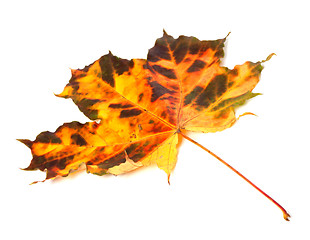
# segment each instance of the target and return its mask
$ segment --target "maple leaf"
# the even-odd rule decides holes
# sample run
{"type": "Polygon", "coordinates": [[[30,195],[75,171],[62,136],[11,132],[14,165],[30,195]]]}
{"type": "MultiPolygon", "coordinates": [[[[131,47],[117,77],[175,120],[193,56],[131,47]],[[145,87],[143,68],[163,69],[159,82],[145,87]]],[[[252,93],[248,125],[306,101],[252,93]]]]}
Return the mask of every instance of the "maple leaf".
{"type": "MultiPolygon", "coordinates": [[[[66,176],[73,170],[78,169],[81,164],[85,164],[87,172],[100,175],[109,174],[119,175],[154,163],[168,174],[168,182],[177,160],[177,146],[179,137],[183,137],[199,146],[210,153],[242,177],[266,196],[261,190],[241,174],[209,150],[186,135],[187,131],[206,133],[220,131],[230,127],[236,122],[235,107],[243,104],[249,99],[256,96],[252,91],[258,82],[262,68],[262,61],[254,63],[249,61],[236,66],[232,70],[220,65],[220,60],[224,55],[223,49],[226,38],[212,41],[201,41],[194,37],[181,36],[176,40],[164,31],[163,37],[157,39],[154,47],[150,49],[146,60],[142,59],[125,60],[115,56],[110,52],[83,69],[72,70],[72,77],[63,91],[57,97],[71,98],[81,111],[90,119],[95,121],[82,124],[78,122],[65,123],[54,132],[41,132],[34,141],[26,140],[19,140],[31,148],[33,158],[30,164],[25,170],[37,170],[46,171],[46,179],[52,179],[58,176],[66,176]]],[[[270,200],[274,201],[283,212],[285,219],[289,217],[288,213],[277,203],[267,195],[270,200]]]]}

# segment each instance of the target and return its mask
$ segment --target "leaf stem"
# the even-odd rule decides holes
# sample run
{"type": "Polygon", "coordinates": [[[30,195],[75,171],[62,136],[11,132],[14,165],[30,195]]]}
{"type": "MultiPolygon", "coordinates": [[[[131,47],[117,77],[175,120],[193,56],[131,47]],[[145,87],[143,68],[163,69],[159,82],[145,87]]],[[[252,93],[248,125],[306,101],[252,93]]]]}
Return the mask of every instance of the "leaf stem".
{"type": "Polygon", "coordinates": [[[289,218],[290,216],[284,208],[272,198],[258,187],[247,178],[234,168],[218,156],[202,145],[197,142],[186,135],[184,133],[180,132],[180,133],[183,137],[201,148],[210,154],[221,162],[237,174],[246,181],[253,187],[257,190],[267,198],[271,201],[278,207],[280,208],[283,213],[283,216],[286,221],[289,221],[289,218]]]}

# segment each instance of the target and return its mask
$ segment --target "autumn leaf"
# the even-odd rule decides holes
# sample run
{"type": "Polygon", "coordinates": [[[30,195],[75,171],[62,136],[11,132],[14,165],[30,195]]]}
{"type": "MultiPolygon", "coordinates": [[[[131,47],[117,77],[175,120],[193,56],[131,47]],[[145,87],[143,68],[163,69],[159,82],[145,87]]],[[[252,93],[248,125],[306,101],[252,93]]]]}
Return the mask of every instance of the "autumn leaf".
{"type": "MultiPolygon", "coordinates": [[[[57,97],[71,98],[81,111],[90,119],[94,121],[83,124],[76,122],[66,123],[58,128],[55,132],[41,132],[34,141],[26,140],[20,140],[31,149],[33,158],[30,164],[25,170],[37,170],[46,171],[46,179],[52,179],[58,176],[66,176],[73,170],[77,170],[82,163],[86,166],[87,172],[100,175],[109,174],[119,175],[154,163],[168,174],[168,181],[177,161],[177,145],[180,137],[185,138],[209,152],[224,163],[220,158],[186,135],[188,131],[206,133],[220,131],[230,127],[236,122],[235,107],[242,105],[249,99],[256,96],[252,91],[258,82],[262,68],[261,61],[253,63],[248,61],[231,69],[221,66],[220,61],[224,54],[223,48],[226,38],[213,41],[201,41],[194,37],[181,36],[176,39],[164,32],[163,37],[157,39],[154,47],[149,50],[147,59],[138,59],[126,60],[115,56],[110,52],[83,69],[72,70],[72,77],[62,92],[57,97]]],[[[278,204],[287,219],[289,214],[278,204]]],[[[236,171],[241,177],[246,178],[236,171]]]]}

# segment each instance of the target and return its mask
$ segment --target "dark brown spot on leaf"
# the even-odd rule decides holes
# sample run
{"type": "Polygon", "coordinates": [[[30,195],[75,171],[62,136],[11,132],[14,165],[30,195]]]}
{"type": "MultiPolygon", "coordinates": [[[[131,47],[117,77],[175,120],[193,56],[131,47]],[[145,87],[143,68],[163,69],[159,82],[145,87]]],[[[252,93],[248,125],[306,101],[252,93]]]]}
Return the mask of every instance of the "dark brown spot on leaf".
{"type": "Polygon", "coordinates": [[[65,157],[58,160],[57,167],[61,170],[65,169],[69,161],[70,162],[73,158],[74,160],[74,156],[76,155],[72,155],[65,157]]]}
{"type": "Polygon", "coordinates": [[[183,61],[183,60],[187,53],[188,49],[188,37],[182,36],[180,36],[176,41],[176,46],[174,50],[173,54],[176,64],[178,64],[183,61]]]}
{"type": "Polygon", "coordinates": [[[120,165],[121,163],[125,163],[126,161],[125,153],[123,152],[122,152],[118,154],[101,163],[100,162],[97,166],[100,168],[105,169],[113,168],[112,167],[120,165]]]}
{"type": "Polygon", "coordinates": [[[111,104],[107,107],[115,109],[124,108],[128,108],[135,107],[131,104],[124,104],[118,103],[120,104],[111,104]]]}
{"type": "Polygon", "coordinates": [[[184,101],[184,106],[185,106],[191,103],[193,100],[194,99],[202,92],[203,88],[199,86],[196,86],[190,93],[185,96],[184,101]]]}
{"type": "Polygon", "coordinates": [[[112,87],[116,86],[115,85],[115,83],[113,75],[113,66],[111,58],[112,55],[110,54],[106,54],[108,55],[105,55],[99,59],[99,63],[101,70],[101,76],[102,80],[108,84],[112,87]]]}
{"type": "Polygon", "coordinates": [[[200,71],[201,70],[205,67],[206,63],[204,61],[200,60],[195,60],[193,64],[187,69],[187,72],[191,73],[192,72],[200,71]]]}
{"type": "Polygon", "coordinates": [[[127,110],[122,110],[120,114],[120,118],[125,118],[137,116],[141,114],[143,112],[139,109],[135,109],[137,108],[133,109],[127,110]]]}
{"type": "Polygon", "coordinates": [[[163,67],[159,65],[154,65],[153,68],[155,71],[164,76],[170,79],[177,79],[176,74],[175,76],[175,71],[172,69],[170,69],[163,67]]]}
{"type": "Polygon", "coordinates": [[[134,66],[134,61],[132,60],[131,59],[128,63],[129,68],[133,68],[134,66]]]}
{"type": "Polygon", "coordinates": [[[122,59],[118,57],[112,55],[111,58],[114,70],[118,75],[120,75],[129,70],[129,61],[125,59],[122,59]]]}
{"type": "Polygon", "coordinates": [[[101,102],[101,100],[97,99],[89,99],[85,98],[78,101],[77,101],[73,99],[74,102],[76,103],[80,110],[81,111],[89,118],[92,120],[96,120],[98,117],[98,110],[92,108],[93,105],[99,102],[101,102]]]}
{"type": "Polygon", "coordinates": [[[152,92],[151,101],[152,102],[156,101],[158,98],[165,94],[168,94],[172,92],[173,91],[171,91],[157,82],[154,81],[149,83],[150,84],[152,88],[152,92]]]}
{"type": "Polygon", "coordinates": [[[47,169],[52,168],[56,166],[58,162],[58,160],[52,160],[54,161],[49,161],[45,163],[45,168],[47,169]]]}
{"type": "Polygon", "coordinates": [[[144,95],[144,93],[141,93],[141,95],[140,93],[138,97],[138,101],[139,103],[142,99],[144,95]]]}
{"type": "Polygon", "coordinates": [[[160,59],[171,60],[171,56],[170,55],[169,50],[166,43],[163,41],[161,41],[157,40],[154,47],[151,49],[149,51],[147,58],[148,61],[152,62],[156,62],[160,60],[160,59]]]}
{"type": "Polygon", "coordinates": [[[86,141],[80,134],[76,133],[72,135],[71,136],[71,144],[80,145],[78,146],[83,146],[87,145],[87,142],[86,141]]]}
{"type": "Polygon", "coordinates": [[[200,42],[197,38],[193,37],[192,36],[189,48],[189,53],[195,55],[193,54],[197,54],[199,51],[201,43],[200,42]]]}
{"type": "Polygon", "coordinates": [[[237,76],[238,74],[238,69],[235,68],[231,70],[230,73],[232,76],[237,76]]]}
{"type": "Polygon", "coordinates": [[[37,142],[46,143],[51,143],[58,144],[62,143],[61,139],[55,135],[56,134],[48,131],[44,132],[43,132],[38,135],[35,141],[37,142]]]}
{"type": "Polygon", "coordinates": [[[226,92],[227,88],[227,79],[226,75],[218,75],[211,80],[211,81],[198,97],[196,100],[196,103],[201,106],[206,107],[207,107],[218,99],[222,94],[226,92]]]}

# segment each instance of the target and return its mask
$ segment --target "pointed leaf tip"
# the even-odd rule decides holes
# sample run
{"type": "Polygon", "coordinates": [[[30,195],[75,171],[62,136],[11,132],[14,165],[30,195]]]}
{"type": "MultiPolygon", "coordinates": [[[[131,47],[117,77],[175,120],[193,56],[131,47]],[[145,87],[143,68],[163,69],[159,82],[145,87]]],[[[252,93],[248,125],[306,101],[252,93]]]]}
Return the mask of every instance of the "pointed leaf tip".
{"type": "Polygon", "coordinates": [[[226,40],[226,38],[231,34],[231,30],[226,36],[224,39],[226,40]]]}
{"type": "Polygon", "coordinates": [[[31,183],[28,185],[33,185],[38,183],[40,181],[35,181],[31,183]]]}
{"type": "Polygon", "coordinates": [[[53,93],[55,97],[56,95],[56,97],[69,98],[67,96],[62,94],[62,93],[59,94],[53,93]]]}
{"type": "Polygon", "coordinates": [[[58,94],[54,93],[53,92],[54,96],[64,98],[69,98],[68,94],[65,92],[65,90],[62,90],[64,91],[60,93],[58,94]]]}
{"type": "Polygon", "coordinates": [[[163,36],[168,36],[167,31],[166,33],[165,29],[163,29],[163,36]]]}
{"type": "Polygon", "coordinates": [[[18,141],[24,144],[28,147],[31,148],[33,143],[33,142],[27,139],[15,139],[18,141]]]}

